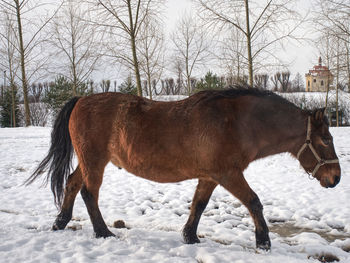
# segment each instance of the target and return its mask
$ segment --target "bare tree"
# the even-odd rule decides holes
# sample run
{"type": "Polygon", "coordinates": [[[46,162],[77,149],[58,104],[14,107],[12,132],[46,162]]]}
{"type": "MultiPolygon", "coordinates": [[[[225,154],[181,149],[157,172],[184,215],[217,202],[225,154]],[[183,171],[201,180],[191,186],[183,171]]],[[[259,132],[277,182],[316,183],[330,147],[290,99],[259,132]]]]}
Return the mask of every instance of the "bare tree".
{"type": "Polygon", "coordinates": [[[244,34],[239,30],[235,27],[231,27],[228,34],[224,36],[222,40],[219,40],[219,52],[217,52],[217,58],[222,67],[226,69],[226,71],[230,77],[237,79],[241,79],[246,73],[247,69],[247,62],[245,54],[246,48],[246,44],[244,40],[244,34]]]}
{"type": "Polygon", "coordinates": [[[176,81],[178,86],[179,94],[188,94],[187,88],[185,87],[184,78],[184,62],[182,58],[178,56],[174,56],[170,57],[172,58],[171,64],[173,73],[175,73],[177,81],[176,81]]]}
{"type": "Polygon", "coordinates": [[[268,74],[255,74],[254,77],[254,81],[255,85],[261,89],[265,90],[267,89],[269,77],[268,74]]]}
{"type": "Polygon", "coordinates": [[[317,0],[315,5],[318,9],[316,15],[316,23],[324,28],[326,27],[335,35],[339,35],[340,38],[347,42],[349,41],[348,37],[350,36],[350,29],[349,25],[350,21],[350,5],[349,1],[343,0],[317,0]]]}
{"type": "Polygon", "coordinates": [[[208,60],[209,54],[209,43],[207,35],[200,25],[198,25],[192,15],[188,14],[184,14],[177,26],[172,34],[171,39],[175,47],[175,56],[179,56],[183,60],[184,68],[185,83],[188,95],[192,94],[191,93],[191,78],[196,67],[202,64],[208,60]]]}
{"type": "Polygon", "coordinates": [[[137,92],[139,96],[142,96],[142,92],[140,70],[137,48],[137,41],[143,25],[147,17],[158,16],[160,6],[164,0],[124,0],[120,1],[114,0],[89,0],[88,2],[97,5],[96,11],[97,11],[96,17],[101,18],[96,23],[109,29],[110,37],[116,36],[118,41],[113,43],[113,47],[107,44],[109,48],[109,56],[117,59],[128,66],[133,68],[136,80],[137,92]],[[126,53],[126,46],[131,51],[126,53]]]}
{"type": "Polygon", "coordinates": [[[102,92],[109,92],[109,91],[111,87],[111,81],[109,80],[102,80],[100,84],[100,89],[101,87],[102,92]]]}
{"type": "MultiPolygon", "coordinates": [[[[21,78],[25,112],[25,125],[30,126],[30,111],[28,97],[28,79],[33,75],[37,73],[46,62],[41,53],[37,49],[42,40],[40,37],[44,27],[46,26],[53,17],[53,15],[41,20],[37,13],[37,18],[33,15],[36,8],[43,7],[44,3],[40,2],[33,3],[32,1],[26,0],[0,0],[0,7],[16,17],[16,23],[18,41],[10,44],[15,46],[16,50],[19,54],[20,60],[21,78]],[[32,15],[31,19],[25,19],[24,15],[32,15]],[[31,72],[28,77],[28,72],[29,68],[31,72]]],[[[0,31],[0,36],[3,37],[2,33],[0,31]]],[[[57,11],[57,8],[54,12],[54,15],[57,11]]]]}
{"type": "Polygon", "coordinates": [[[273,85],[272,87],[273,91],[278,91],[279,85],[278,85],[279,83],[277,74],[274,74],[274,75],[270,77],[270,79],[273,85]]]}
{"type": "MultiPolygon", "coordinates": [[[[350,87],[350,15],[350,5],[349,1],[339,0],[325,0],[323,1],[317,1],[318,8],[316,11],[316,15],[314,20],[317,26],[317,28],[323,35],[327,34],[333,43],[325,48],[330,49],[336,59],[333,71],[335,72],[336,80],[336,125],[339,126],[339,114],[338,103],[339,89],[342,84],[342,80],[347,83],[348,87],[350,87]]],[[[328,103],[328,93],[327,91],[326,100],[326,108],[328,103]]]]}
{"type": "MultiPolygon", "coordinates": [[[[334,68],[335,64],[335,58],[336,56],[334,48],[333,50],[334,42],[335,38],[329,30],[323,29],[323,31],[320,36],[316,42],[316,44],[321,56],[323,57],[326,62],[326,65],[330,70],[334,68]]],[[[330,75],[328,74],[326,92],[325,105],[326,109],[328,105],[328,101],[330,86],[330,75]]]]}
{"type": "Polygon", "coordinates": [[[207,22],[209,26],[214,26],[221,31],[225,31],[231,27],[237,28],[246,37],[246,57],[248,66],[249,78],[249,84],[253,86],[253,74],[254,62],[264,53],[273,58],[278,59],[275,55],[277,44],[281,44],[285,39],[296,38],[296,30],[302,22],[299,15],[295,9],[294,0],[269,0],[263,1],[243,0],[239,1],[221,0],[194,0],[198,4],[200,16],[207,22]]]}
{"type": "Polygon", "coordinates": [[[152,86],[156,86],[160,79],[163,71],[164,65],[164,40],[163,33],[160,28],[161,28],[157,21],[153,20],[149,17],[146,19],[142,29],[140,33],[138,49],[140,61],[140,67],[141,71],[147,79],[146,84],[148,88],[148,93],[151,100],[152,98],[152,86]],[[157,83],[152,84],[153,80],[157,83]]]}
{"type": "MultiPolygon", "coordinates": [[[[3,23],[1,26],[1,30],[0,45],[0,64],[2,69],[4,69],[4,86],[1,88],[6,89],[5,84],[7,76],[8,71],[8,76],[9,82],[11,89],[11,111],[12,127],[16,127],[16,123],[15,110],[16,106],[15,97],[17,87],[15,81],[16,74],[19,68],[19,63],[18,56],[16,56],[16,50],[14,44],[17,41],[15,24],[13,18],[8,11],[4,10],[1,14],[2,19],[3,23]]],[[[3,101],[3,91],[2,89],[1,98],[3,101]]]]}
{"type": "Polygon", "coordinates": [[[53,61],[55,73],[59,73],[72,82],[73,96],[79,95],[78,88],[82,83],[86,83],[97,66],[101,58],[101,40],[103,37],[103,32],[94,25],[88,22],[91,20],[91,13],[86,5],[82,5],[80,1],[74,0],[67,0],[54,19],[50,29],[53,34],[50,40],[50,44],[54,47],[53,52],[56,54],[53,61]]]}
{"type": "Polygon", "coordinates": [[[299,92],[303,91],[305,90],[304,81],[304,80],[301,74],[298,72],[295,76],[295,77],[292,83],[292,91],[299,92]]]}
{"type": "Polygon", "coordinates": [[[277,72],[275,75],[280,85],[280,88],[281,92],[285,92],[289,90],[290,84],[290,72],[288,71],[284,72],[277,72]]]}

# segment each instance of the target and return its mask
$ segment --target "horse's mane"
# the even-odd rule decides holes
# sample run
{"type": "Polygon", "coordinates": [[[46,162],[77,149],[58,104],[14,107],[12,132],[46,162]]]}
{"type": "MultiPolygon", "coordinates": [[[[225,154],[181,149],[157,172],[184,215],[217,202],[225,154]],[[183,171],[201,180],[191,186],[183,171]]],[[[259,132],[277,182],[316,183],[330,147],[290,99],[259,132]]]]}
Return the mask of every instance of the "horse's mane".
{"type": "Polygon", "coordinates": [[[248,85],[244,85],[236,84],[237,85],[232,85],[220,90],[210,90],[198,92],[198,96],[207,101],[210,100],[210,101],[215,100],[226,98],[235,98],[243,96],[252,96],[259,97],[268,98],[272,101],[277,102],[298,108],[295,104],[291,102],[277,94],[269,90],[263,90],[256,87],[252,87],[248,85]]]}

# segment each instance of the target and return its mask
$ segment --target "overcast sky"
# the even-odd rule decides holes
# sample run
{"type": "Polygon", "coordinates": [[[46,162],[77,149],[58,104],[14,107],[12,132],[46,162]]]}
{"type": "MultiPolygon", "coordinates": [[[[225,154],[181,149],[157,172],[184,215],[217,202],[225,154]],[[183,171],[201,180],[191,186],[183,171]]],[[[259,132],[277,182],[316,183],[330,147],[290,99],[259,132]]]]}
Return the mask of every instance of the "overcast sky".
{"type": "MultiPolygon", "coordinates": [[[[285,51],[280,51],[281,55],[285,61],[291,62],[290,70],[293,76],[298,72],[303,75],[316,64],[318,63],[319,52],[317,51],[316,47],[309,43],[294,43],[290,42],[285,51]]],[[[194,3],[190,0],[167,0],[165,12],[165,21],[167,25],[168,32],[170,32],[174,27],[177,21],[185,11],[189,11],[194,10],[194,3]]],[[[306,14],[311,7],[311,1],[300,0],[297,7],[301,13],[306,14]]]]}

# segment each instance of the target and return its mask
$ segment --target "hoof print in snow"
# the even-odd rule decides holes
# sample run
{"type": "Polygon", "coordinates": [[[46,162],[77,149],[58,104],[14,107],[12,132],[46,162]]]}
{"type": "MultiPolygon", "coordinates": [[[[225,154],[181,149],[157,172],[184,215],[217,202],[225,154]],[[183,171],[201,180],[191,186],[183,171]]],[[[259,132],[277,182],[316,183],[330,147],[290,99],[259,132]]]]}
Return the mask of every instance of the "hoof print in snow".
{"type": "Polygon", "coordinates": [[[26,229],[29,230],[33,230],[38,231],[38,228],[35,226],[27,226],[26,229]]]}
{"type": "Polygon", "coordinates": [[[343,246],[342,249],[344,251],[350,253],[350,245],[346,245],[348,246],[343,246]]]}
{"type": "Polygon", "coordinates": [[[339,258],[337,256],[327,253],[319,255],[317,254],[313,256],[308,256],[308,260],[309,259],[311,258],[316,259],[323,263],[330,262],[339,262],[339,258]]]}
{"type": "Polygon", "coordinates": [[[114,228],[127,228],[124,221],[122,220],[118,220],[114,222],[113,225],[114,228]]]}
{"type": "Polygon", "coordinates": [[[230,245],[233,243],[231,242],[226,240],[212,239],[213,241],[222,245],[230,245]]]}
{"type": "Polygon", "coordinates": [[[279,219],[273,218],[275,219],[270,218],[272,219],[268,219],[269,223],[273,223],[271,224],[276,223],[284,223],[287,221],[283,219],[279,219]]]}

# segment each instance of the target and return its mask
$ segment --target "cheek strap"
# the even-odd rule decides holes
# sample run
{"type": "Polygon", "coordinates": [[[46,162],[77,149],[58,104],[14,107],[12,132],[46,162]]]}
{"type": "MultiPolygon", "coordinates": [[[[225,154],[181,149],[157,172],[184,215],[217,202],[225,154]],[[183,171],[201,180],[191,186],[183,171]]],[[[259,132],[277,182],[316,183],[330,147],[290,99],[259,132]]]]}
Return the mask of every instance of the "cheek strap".
{"type": "Polygon", "coordinates": [[[315,176],[320,167],[326,164],[328,164],[339,163],[339,159],[327,160],[322,159],[318,154],[312,144],[311,139],[311,118],[309,115],[308,120],[307,131],[307,135],[305,143],[302,146],[298,152],[297,157],[297,158],[300,162],[300,156],[308,146],[310,149],[317,161],[317,164],[313,170],[312,175],[312,177],[316,177],[315,176]]]}

